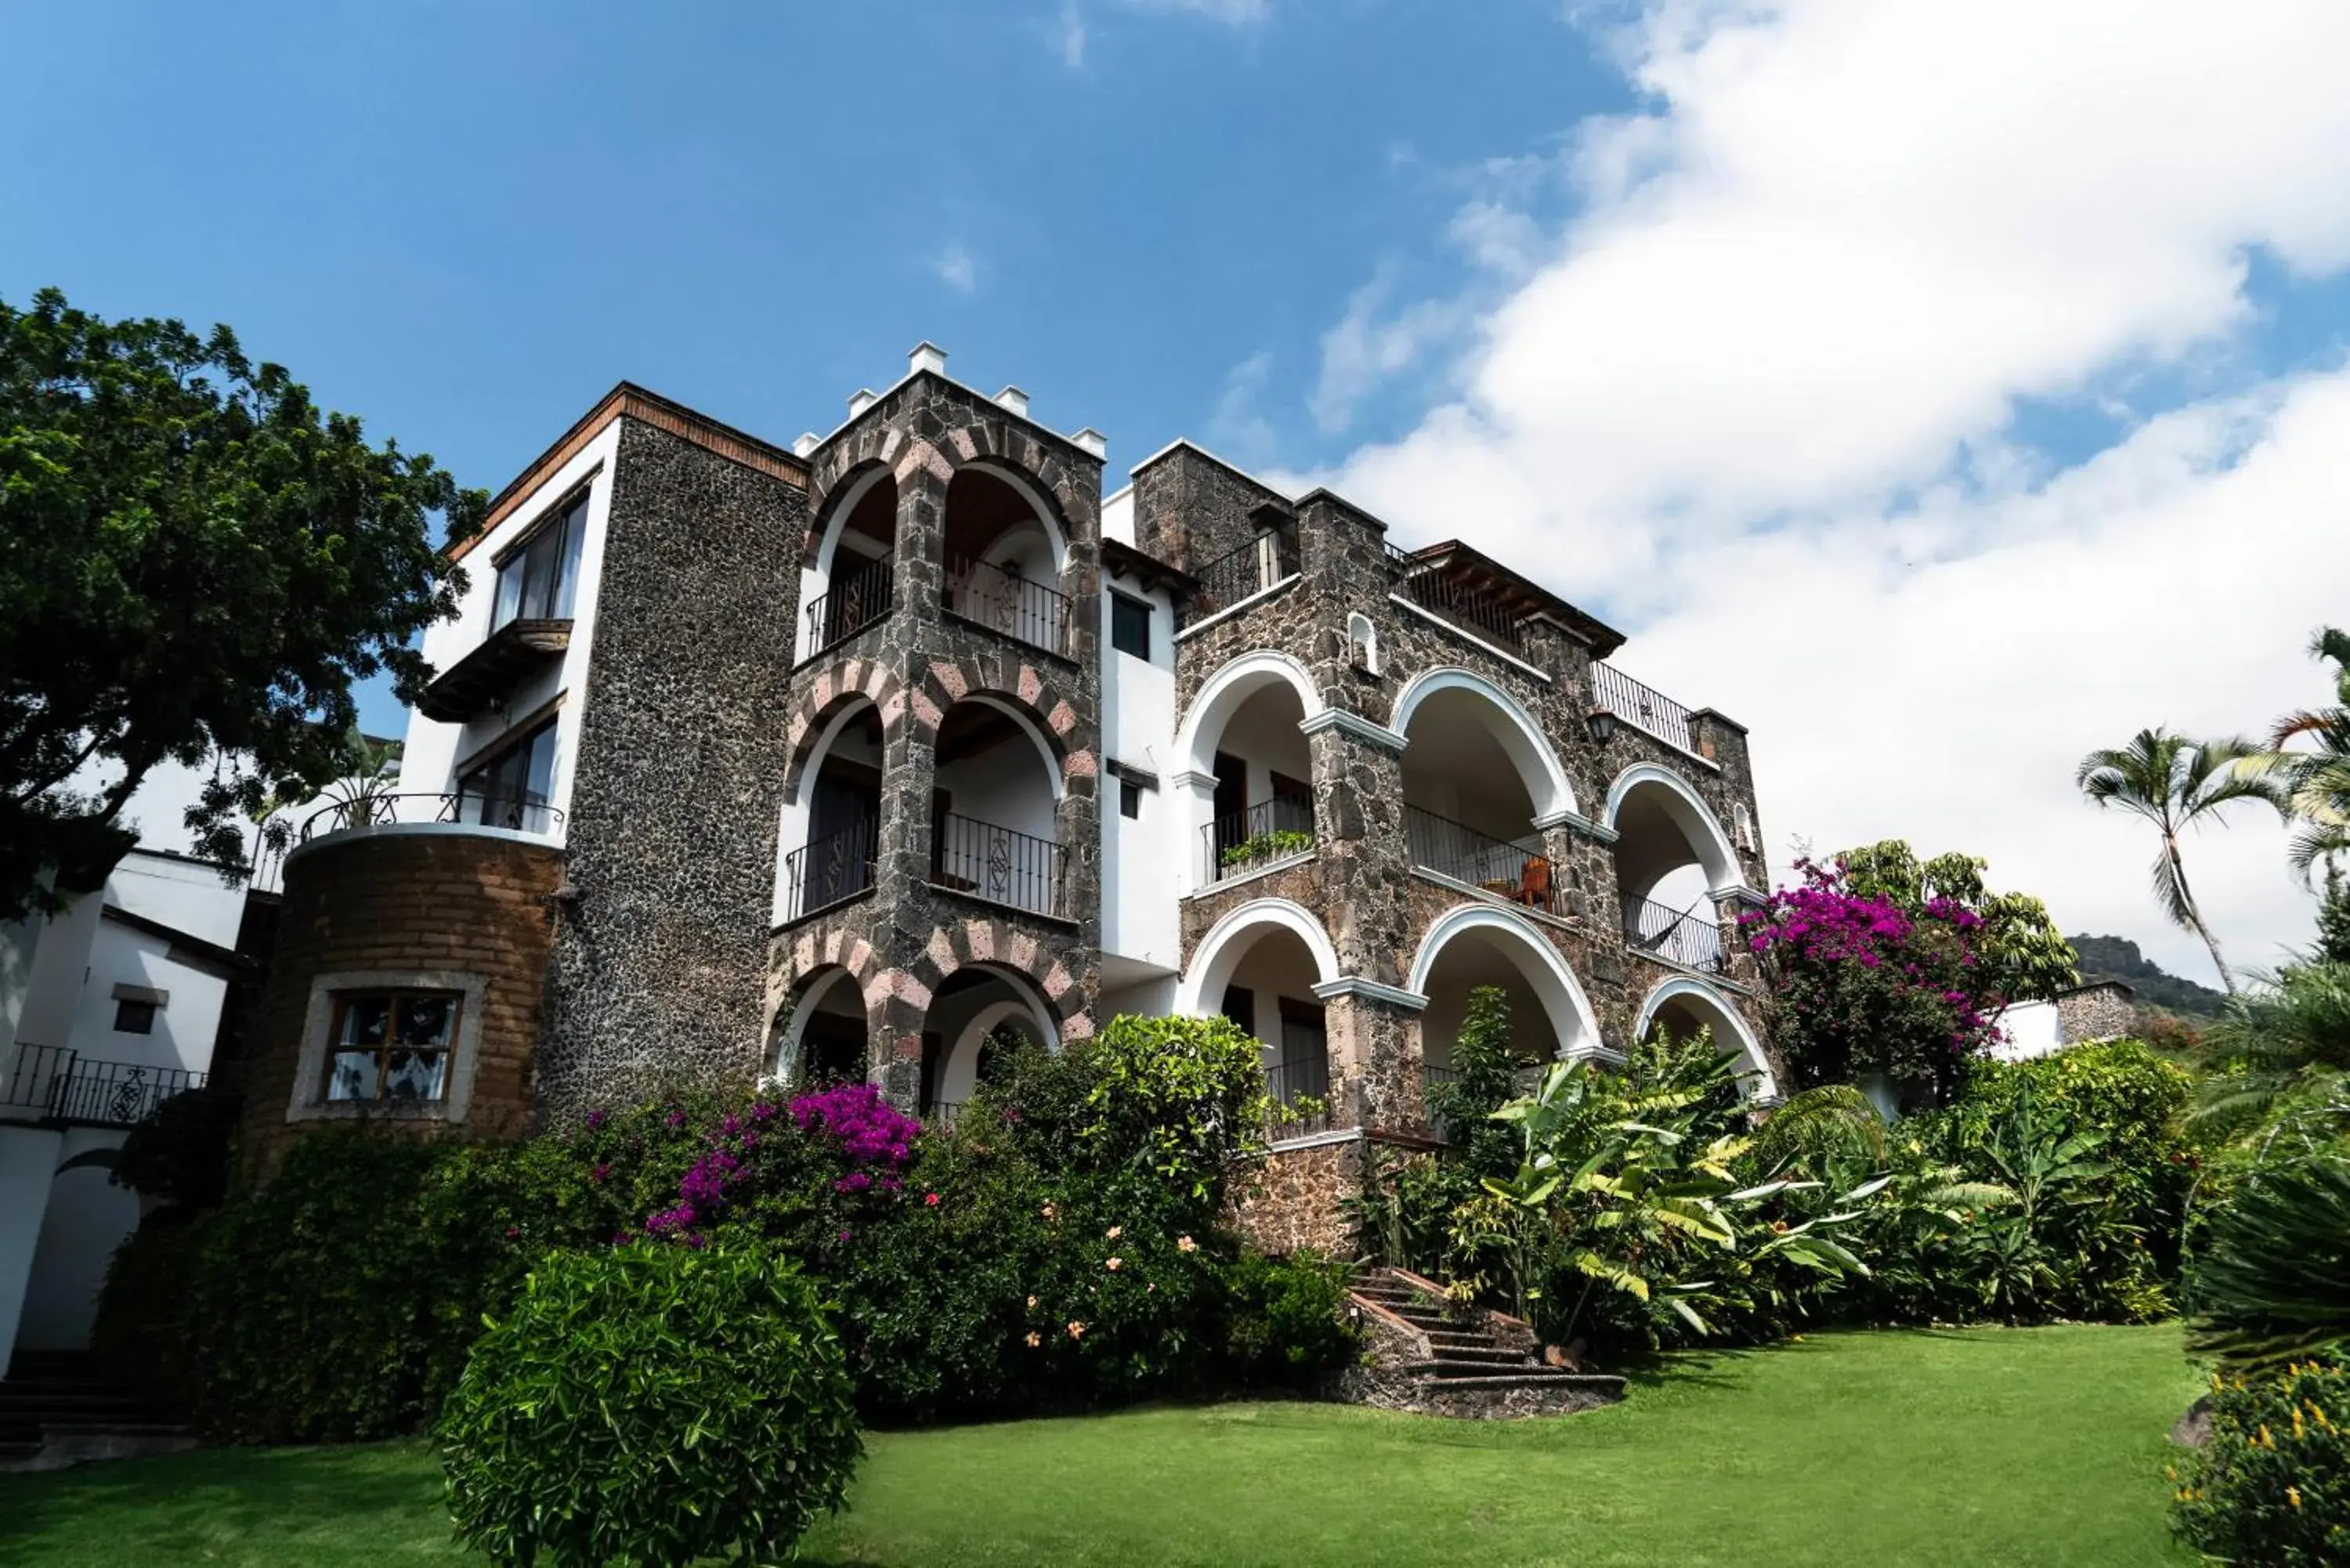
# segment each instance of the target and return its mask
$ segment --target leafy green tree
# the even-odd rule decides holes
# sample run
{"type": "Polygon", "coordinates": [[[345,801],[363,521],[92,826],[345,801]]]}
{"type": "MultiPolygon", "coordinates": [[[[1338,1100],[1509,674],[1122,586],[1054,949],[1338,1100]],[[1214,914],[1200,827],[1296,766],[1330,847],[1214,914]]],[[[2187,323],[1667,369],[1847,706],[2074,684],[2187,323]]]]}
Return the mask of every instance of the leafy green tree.
{"type": "Polygon", "coordinates": [[[1834,858],[1845,868],[1845,889],[1858,896],[1882,898],[1917,917],[1937,902],[1972,912],[1981,922],[1970,940],[1981,971],[1978,988],[2012,1001],[2044,1000],[2078,982],[2075,955],[2038,898],[2021,892],[1992,893],[1983,878],[1987,859],[1952,851],[1922,862],[1906,841],[1895,839],[1842,852],[1834,858]]]}
{"type": "Polygon", "coordinates": [[[403,701],[416,697],[431,672],[411,641],[428,623],[452,613],[463,576],[432,545],[433,516],[459,537],[479,527],[487,504],[423,456],[369,443],[357,418],[321,411],[283,367],[250,362],[227,327],[201,337],[175,319],[103,320],[45,289],[23,310],[0,302],[0,914],[47,902],[45,872],[63,889],[93,888],[137,838],[120,815],[142,781],[165,760],[219,768],[188,821],[198,854],[235,865],[244,860],[239,824],[272,795],[309,794],[344,769],[357,682],[387,671],[403,701]]]}
{"type": "Polygon", "coordinates": [[[1484,985],[1471,989],[1463,1020],[1451,1048],[1452,1081],[1433,1085],[1428,1095],[1430,1109],[1451,1133],[1453,1146],[1468,1170],[1477,1177],[1503,1175],[1516,1167],[1519,1139],[1512,1129],[1491,1119],[1495,1112],[1517,1096],[1520,1064],[1506,991],[1484,985]]]}
{"type": "Polygon", "coordinates": [[[2261,753],[2240,737],[2199,742],[2158,728],[2141,731],[2124,747],[2095,750],[2083,758],[2076,770],[2076,784],[2095,805],[2123,809],[2146,819],[2158,830],[2162,846],[2151,869],[2152,890],[2168,918],[2202,939],[2227,989],[2233,993],[2237,983],[2221,956],[2220,944],[2198,908],[2186,877],[2178,840],[2183,829],[2204,821],[2219,821],[2226,806],[2245,800],[2276,801],[2276,790],[2251,763],[2261,753]]]}
{"type": "Polygon", "coordinates": [[[2329,866],[2325,874],[2324,886],[2317,918],[2316,942],[2312,955],[2317,961],[2350,965],[2350,889],[2338,867],[2329,866]]]}
{"type": "Polygon", "coordinates": [[[2350,633],[2330,627],[2317,631],[2308,648],[2312,657],[2332,662],[2336,701],[2333,706],[2286,713],[2272,729],[2269,750],[2254,759],[2251,771],[2270,787],[2274,803],[2295,828],[2289,842],[2288,860],[2305,879],[2312,866],[2350,850],[2350,633]]]}

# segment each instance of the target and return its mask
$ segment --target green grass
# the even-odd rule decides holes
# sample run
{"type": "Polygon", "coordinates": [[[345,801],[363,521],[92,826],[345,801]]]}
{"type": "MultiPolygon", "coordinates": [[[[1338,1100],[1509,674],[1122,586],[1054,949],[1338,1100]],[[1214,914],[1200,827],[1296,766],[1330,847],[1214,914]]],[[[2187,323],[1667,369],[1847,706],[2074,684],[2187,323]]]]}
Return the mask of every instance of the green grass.
{"type": "MultiPolygon", "coordinates": [[[[847,1515],[807,1544],[814,1562],[935,1568],[948,1564],[1668,1564],[2079,1567],[2192,1563],[2165,1534],[2164,1431],[2198,1390],[2174,1326],[1827,1334],[1769,1351],[1675,1357],[1638,1380],[1626,1406],[1558,1420],[1468,1424],[1315,1405],[1257,1403],[875,1436],[847,1515]]],[[[221,1450],[0,1480],[0,1562],[26,1568],[163,1568],[199,1563],[316,1567],[466,1561],[450,1542],[431,1452],[420,1443],[347,1449],[221,1450]]]]}

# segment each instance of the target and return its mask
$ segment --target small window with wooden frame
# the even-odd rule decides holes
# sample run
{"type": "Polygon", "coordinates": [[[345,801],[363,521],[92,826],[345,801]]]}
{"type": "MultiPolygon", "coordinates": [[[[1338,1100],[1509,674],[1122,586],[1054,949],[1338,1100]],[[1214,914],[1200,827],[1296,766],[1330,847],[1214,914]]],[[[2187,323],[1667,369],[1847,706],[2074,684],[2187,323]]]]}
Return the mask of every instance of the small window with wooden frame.
{"type": "Polygon", "coordinates": [[[443,1100],[463,1002],[462,993],[443,991],[385,990],[336,994],[322,1098],[329,1102],[408,1106],[443,1100]]]}

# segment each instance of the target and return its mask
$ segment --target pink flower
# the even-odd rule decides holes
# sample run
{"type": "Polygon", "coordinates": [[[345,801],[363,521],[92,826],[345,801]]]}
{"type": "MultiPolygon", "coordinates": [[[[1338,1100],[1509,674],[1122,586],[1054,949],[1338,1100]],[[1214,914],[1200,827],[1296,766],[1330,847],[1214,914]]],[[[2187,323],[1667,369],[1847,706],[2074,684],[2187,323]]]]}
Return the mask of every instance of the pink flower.
{"type": "Polygon", "coordinates": [[[1111,1272],[1116,1272],[1122,1267],[1122,1257],[1112,1256],[1107,1260],[1105,1267],[1111,1272]]]}
{"type": "Polygon", "coordinates": [[[935,1191],[931,1191],[925,1194],[925,1205],[931,1207],[938,1207],[941,1201],[940,1194],[935,1191]]]}

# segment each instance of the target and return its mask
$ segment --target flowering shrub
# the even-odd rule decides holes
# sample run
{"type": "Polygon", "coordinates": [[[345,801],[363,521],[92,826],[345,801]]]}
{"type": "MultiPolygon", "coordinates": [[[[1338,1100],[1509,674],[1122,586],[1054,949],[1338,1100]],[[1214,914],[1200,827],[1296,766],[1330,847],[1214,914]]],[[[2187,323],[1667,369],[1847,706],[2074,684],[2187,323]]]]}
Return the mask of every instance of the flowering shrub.
{"type": "Polygon", "coordinates": [[[2350,1357],[2337,1352],[2287,1367],[2282,1375],[2242,1378],[2213,1375],[2210,1436],[2205,1447],[2169,1469],[2174,1484],[2173,1529],[2189,1545],[2220,1559],[2262,1568],[2312,1568],[2350,1562],[2350,1357]]]}
{"type": "Polygon", "coordinates": [[[1854,892],[1844,866],[1798,861],[1803,885],[1773,893],[1765,909],[1741,916],[1741,932],[1769,980],[1775,1036],[1800,1088],[1853,1082],[1866,1074],[1883,1074],[1898,1084],[1929,1084],[1939,1100],[1948,1098],[1999,1034],[1994,1016],[2011,999],[1987,988],[1988,971],[1976,950],[1983,919],[1960,900],[1937,894],[1912,909],[1886,896],[1854,892]]]}

